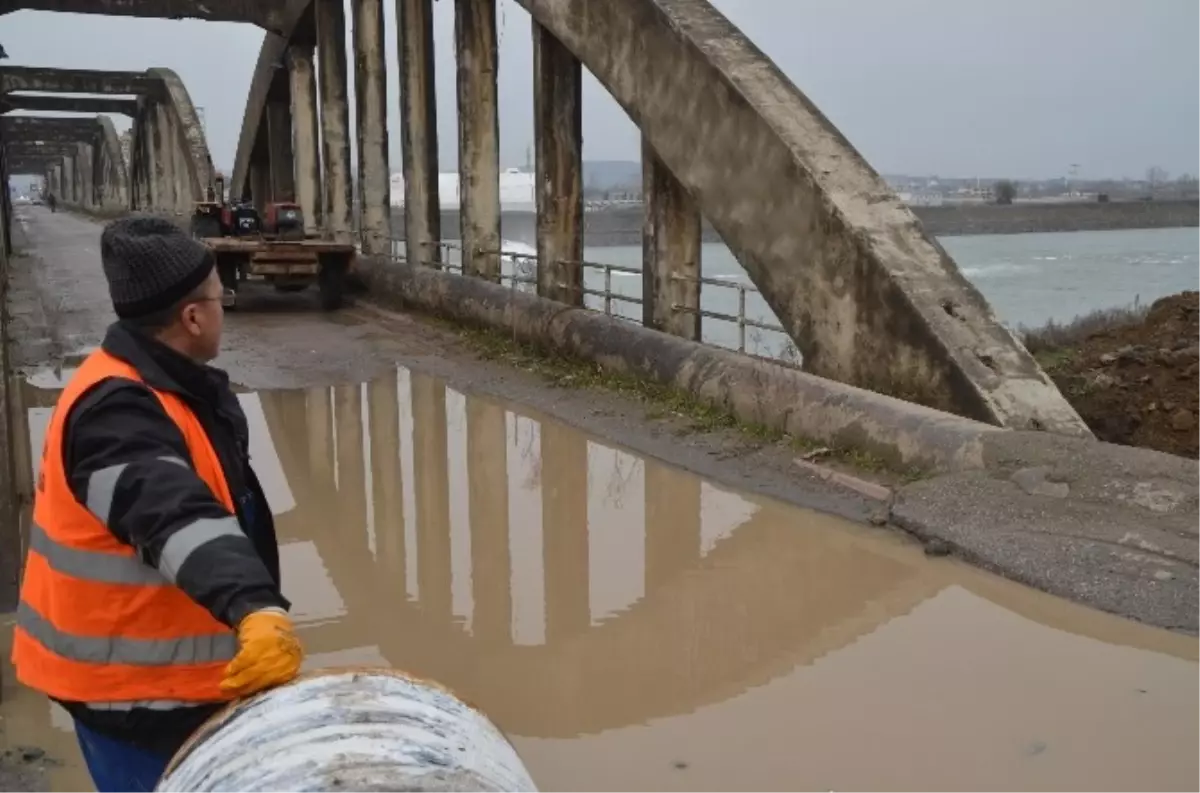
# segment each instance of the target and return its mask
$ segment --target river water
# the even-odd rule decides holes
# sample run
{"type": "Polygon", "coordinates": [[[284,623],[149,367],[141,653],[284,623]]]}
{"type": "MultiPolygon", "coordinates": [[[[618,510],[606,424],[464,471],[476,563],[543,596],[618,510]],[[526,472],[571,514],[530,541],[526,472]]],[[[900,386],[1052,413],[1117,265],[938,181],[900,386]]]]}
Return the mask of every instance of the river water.
{"type": "MultiPolygon", "coordinates": [[[[252,431],[252,456],[277,518],[285,583],[311,668],[350,664],[387,665],[441,681],[489,714],[513,741],[542,790],[851,789],[934,790],[987,789],[1197,789],[1197,646],[1194,639],[1140,626],[1038,593],[946,559],[931,559],[899,536],[713,484],[655,460],[642,458],[513,404],[462,394],[431,378],[402,369],[367,383],[242,394],[252,431]]],[[[13,687],[8,672],[2,706],[5,743],[41,745],[63,763],[50,770],[58,790],[88,786],[65,715],[36,694],[13,687]]],[[[44,377],[25,387],[30,448],[39,449],[55,384],[44,377]]]]}
{"type": "MultiPolygon", "coordinates": [[[[1001,321],[1011,326],[1038,326],[1051,320],[1063,322],[1095,310],[1143,303],[1184,290],[1200,288],[1200,233],[1194,228],[1102,231],[944,237],[939,240],[965,275],[985,296],[1001,321]]],[[[702,246],[701,265],[704,276],[750,285],[750,280],[724,244],[710,243],[702,246]]],[[[585,260],[640,269],[642,252],[638,246],[588,247],[585,260]]],[[[700,299],[705,310],[737,315],[737,290],[704,284],[700,299]]],[[[706,341],[737,349],[739,341],[735,324],[705,318],[701,327],[706,341]]],[[[751,352],[772,356],[788,342],[782,334],[752,329],[747,332],[746,345],[751,352]]],[[[779,324],[759,294],[746,295],[747,317],[771,324],[779,324]]],[[[641,276],[613,272],[613,290],[632,297],[641,297],[641,276]]],[[[615,301],[614,312],[640,320],[640,305],[615,301]]],[[[592,269],[585,274],[588,288],[603,289],[604,272],[592,269]]],[[[603,299],[589,295],[588,305],[601,309],[603,299]]]]}

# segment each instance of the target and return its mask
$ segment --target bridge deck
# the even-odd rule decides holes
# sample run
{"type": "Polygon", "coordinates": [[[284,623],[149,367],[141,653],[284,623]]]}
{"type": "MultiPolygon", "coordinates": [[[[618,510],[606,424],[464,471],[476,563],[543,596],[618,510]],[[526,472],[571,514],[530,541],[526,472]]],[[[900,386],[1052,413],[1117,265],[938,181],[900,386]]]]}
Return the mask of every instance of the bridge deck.
{"type": "MultiPolygon", "coordinates": [[[[908,786],[1036,785],[1047,766],[1014,759],[1013,741],[1066,746],[1077,735],[1100,736],[1110,749],[1078,762],[1070,751],[1046,755],[1070,787],[1153,778],[1173,788],[1191,784],[1195,758],[1147,747],[1195,745],[1195,714],[1177,704],[1196,701],[1195,641],[1085,609],[945,560],[930,560],[906,538],[793,505],[798,502],[862,519],[870,503],[805,479],[763,450],[730,456],[731,436],[675,434],[644,416],[644,406],[602,392],[552,387],[498,362],[478,360],[446,329],[361,307],[324,315],[307,299],[260,293],[256,311],[230,314],[222,364],[245,389],[253,458],[277,517],[286,590],[312,665],[385,664],[439,679],[493,716],[512,738],[541,785],[566,789],[604,780],[622,790],[641,780],[766,788],[817,778],[875,788],[902,776],[908,786]],[[858,752],[865,729],[901,757],[920,757],[930,744],[949,748],[950,764],[898,763],[858,752]],[[817,748],[802,758],[794,749],[797,734],[817,748]],[[1129,697],[1133,685],[1146,686],[1158,695],[1129,697]],[[792,504],[751,492],[774,491],[792,504]],[[737,762],[718,762],[734,746],[737,762]]],[[[45,369],[95,344],[110,319],[97,248],[99,225],[70,214],[20,207],[19,242],[11,299],[28,465],[62,375],[45,369]]],[[[64,759],[75,752],[44,699],[17,695],[4,711],[20,714],[21,737],[64,759]]],[[[1056,552],[1092,563],[1103,542],[1054,535],[1062,525],[1051,520],[1031,547],[1061,565],[1060,579],[1076,574],[1056,552]]],[[[1143,573],[1183,567],[1168,557],[1179,549],[1149,520],[1139,523],[1143,573]]],[[[1011,538],[1009,514],[986,502],[995,536],[1011,538]]],[[[78,789],[78,764],[66,761],[58,785],[78,789]]],[[[1185,572],[1155,585],[1196,592],[1185,572]]],[[[1151,587],[1117,576],[1126,593],[1143,598],[1151,587]]],[[[951,483],[967,498],[983,487],[974,479],[951,483]]],[[[1167,484],[1139,494],[1163,507],[1167,484]]],[[[1087,583],[1109,586],[1094,564],[1087,583]]],[[[961,508],[960,526],[970,531],[973,517],[961,508]]]]}

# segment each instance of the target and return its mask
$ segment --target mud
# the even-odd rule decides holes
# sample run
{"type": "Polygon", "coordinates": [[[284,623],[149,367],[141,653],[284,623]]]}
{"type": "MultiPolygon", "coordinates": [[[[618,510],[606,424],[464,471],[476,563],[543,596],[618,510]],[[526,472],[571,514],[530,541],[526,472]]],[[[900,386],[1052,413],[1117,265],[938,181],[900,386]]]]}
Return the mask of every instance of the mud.
{"type": "MultiPolygon", "coordinates": [[[[732,488],[566,426],[534,409],[448,387],[445,381],[410,369],[389,367],[364,382],[246,391],[241,396],[251,427],[251,455],[278,520],[285,585],[312,670],[348,664],[385,665],[439,681],[486,713],[507,733],[541,789],[1196,789],[1197,649],[1194,640],[1124,621],[1000,580],[949,559],[931,558],[898,535],[732,488]]],[[[40,748],[58,764],[46,767],[42,781],[53,790],[87,785],[64,716],[33,693],[5,690],[3,740],[40,748]]],[[[26,405],[52,404],[62,377],[52,371],[21,387],[26,405]]],[[[33,407],[25,431],[36,444],[46,413],[33,407]]]]}
{"type": "Polygon", "coordinates": [[[1200,293],[1192,291],[1157,300],[1141,323],[1095,333],[1077,346],[1055,354],[1047,367],[1049,374],[1099,439],[1115,443],[1142,447],[1193,458],[1200,453],[1200,299],[1200,293]]]}

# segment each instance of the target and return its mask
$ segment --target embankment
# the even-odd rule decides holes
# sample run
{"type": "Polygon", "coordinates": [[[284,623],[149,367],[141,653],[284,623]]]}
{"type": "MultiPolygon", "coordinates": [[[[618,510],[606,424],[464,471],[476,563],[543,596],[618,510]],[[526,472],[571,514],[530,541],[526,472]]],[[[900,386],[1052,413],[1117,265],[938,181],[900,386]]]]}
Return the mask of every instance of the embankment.
{"type": "MultiPolygon", "coordinates": [[[[985,204],[914,207],[914,211],[929,233],[940,236],[1188,227],[1200,226],[1200,201],[1177,201],[1039,204],[1022,203],[1006,206],[985,204]]],[[[631,205],[585,213],[587,244],[597,246],[641,246],[643,216],[641,205],[631,205]]],[[[536,216],[532,211],[507,211],[502,214],[502,234],[505,239],[533,244],[535,240],[536,216]]],[[[459,212],[454,210],[442,212],[442,232],[445,239],[457,239],[460,226],[459,212]]],[[[393,210],[393,236],[404,237],[404,220],[402,211],[393,210]]],[[[705,242],[720,242],[719,235],[705,222],[703,234],[705,242]]]]}

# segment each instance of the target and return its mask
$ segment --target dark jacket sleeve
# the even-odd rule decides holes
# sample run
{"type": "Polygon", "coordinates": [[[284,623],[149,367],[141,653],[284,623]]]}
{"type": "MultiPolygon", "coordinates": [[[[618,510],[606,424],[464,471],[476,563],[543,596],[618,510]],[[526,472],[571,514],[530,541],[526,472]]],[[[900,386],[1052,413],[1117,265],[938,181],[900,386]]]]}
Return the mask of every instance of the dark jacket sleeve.
{"type": "Polygon", "coordinates": [[[102,382],[78,401],[67,418],[63,449],[68,481],[76,499],[108,526],[116,538],[136,548],[145,563],[157,569],[223,623],[233,627],[247,614],[262,607],[288,607],[277,590],[270,574],[234,516],[216,498],[206,483],[194,471],[183,435],[150,390],[133,381],[114,379],[102,382]]]}

